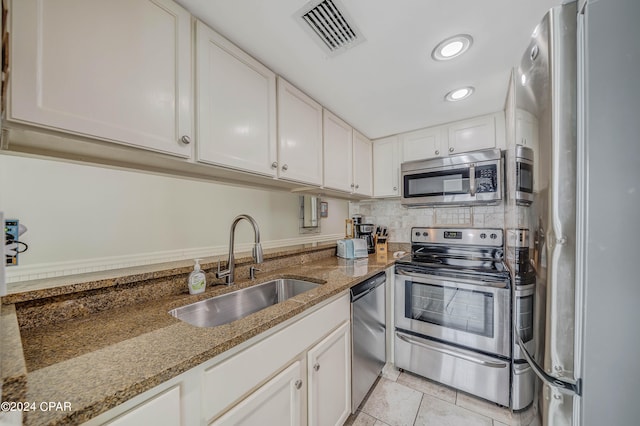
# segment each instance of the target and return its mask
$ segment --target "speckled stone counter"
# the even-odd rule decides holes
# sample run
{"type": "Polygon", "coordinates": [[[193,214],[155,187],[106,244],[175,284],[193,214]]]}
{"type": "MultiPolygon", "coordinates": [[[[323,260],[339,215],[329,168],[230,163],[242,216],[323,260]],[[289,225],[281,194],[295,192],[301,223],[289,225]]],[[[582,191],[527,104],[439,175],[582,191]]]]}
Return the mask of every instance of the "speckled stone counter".
{"type": "MultiPolygon", "coordinates": [[[[160,271],[143,271],[137,280],[105,278],[70,284],[64,288],[52,287],[17,293],[3,299],[2,314],[4,340],[2,348],[3,378],[7,387],[7,372],[11,372],[12,383],[3,394],[3,401],[69,401],[72,411],[37,411],[26,413],[24,420],[26,425],[63,424],[79,424],[147,390],[200,364],[338,294],[392,265],[394,261],[391,255],[382,260],[371,254],[367,262],[336,259],[334,246],[311,249],[300,248],[293,257],[292,252],[271,258],[275,263],[269,264],[254,282],[241,277],[233,287],[217,285],[208,288],[204,294],[193,296],[186,293],[186,278],[190,268],[186,265],[172,274],[160,271]],[[317,288],[228,324],[209,328],[197,328],[168,315],[168,310],[200,300],[280,277],[285,278],[302,278],[322,284],[317,288]],[[180,292],[158,289],[154,297],[142,296],[135,283],[140,282],[150,290],[155,285],[160,286],[158,274],[162,275],[168,287],[178,286],[172,280],[180,281],[180,292]],[[141,300],[125,304],[117,294],[109,299],[109,293],[123,291],[125,295],[137,294],[141,300]],[[50,302],[56,314],[38,323],[33,318],[47,311],[45,302],[50,302]],[[107,305],[81,308],[93,297],[107,305]],[[65,303],[74,314],[64,315],[65,303]],[[56,320],[56,315],[62,315],[64,320],[56,320]],[[107,300],[121,301],[111,305],[107,300]],[[24,345],[24,358],[19,352],[24,345]]],[[[246,259],[239,258],[240,267],[246,259]]]]}

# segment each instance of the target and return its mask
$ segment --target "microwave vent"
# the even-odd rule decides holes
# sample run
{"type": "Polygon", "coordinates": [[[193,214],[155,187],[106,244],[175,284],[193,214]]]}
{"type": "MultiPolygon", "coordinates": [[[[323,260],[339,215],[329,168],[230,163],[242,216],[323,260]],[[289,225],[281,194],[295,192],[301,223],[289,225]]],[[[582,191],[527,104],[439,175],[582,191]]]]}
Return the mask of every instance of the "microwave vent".
{"type": "Polygon", "coordinates": [[[318,3],[314,1],[309,3],[296,14],[300,18],[300,22],[305,29],[320,46],[331,56],[338,54],[364,41],[364,38],[352,20],[339,0],[324,0],[318,3]]]}

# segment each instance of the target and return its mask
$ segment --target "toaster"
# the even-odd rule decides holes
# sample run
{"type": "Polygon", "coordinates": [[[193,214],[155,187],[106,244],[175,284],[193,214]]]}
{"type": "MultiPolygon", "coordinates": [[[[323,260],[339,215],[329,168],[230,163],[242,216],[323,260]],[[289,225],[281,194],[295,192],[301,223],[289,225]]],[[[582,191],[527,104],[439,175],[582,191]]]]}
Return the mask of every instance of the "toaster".
{"type": "Polygon", "coordinates": [[[337,240],[337,256],[342,258],[349,259],[364,258],[368,257],[367,243],[366,240],[358,238],[354,238],[352,239],[345,239],[337,240]]]}

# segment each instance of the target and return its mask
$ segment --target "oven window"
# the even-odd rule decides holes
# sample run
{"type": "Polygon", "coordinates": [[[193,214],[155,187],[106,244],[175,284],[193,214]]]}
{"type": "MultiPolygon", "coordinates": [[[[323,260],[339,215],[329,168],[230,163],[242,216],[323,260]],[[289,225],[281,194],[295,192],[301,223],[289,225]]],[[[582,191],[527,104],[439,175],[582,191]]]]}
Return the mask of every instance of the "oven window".
{"type": "Polygon", "coordinates": [[[482,292],[407,281],[405,291],[405,316],[411,319],[471,333],[482,336],[493,338],[494,334],[494,301],[493,294],[482,292]]]}
{"type": "Polygon", "coordinates": [[[521,297],[516,297],[516,309],[517,323],[516,327],[523,342],[526,343],[533,339],[533,295],[529,296],[521,297]]]}

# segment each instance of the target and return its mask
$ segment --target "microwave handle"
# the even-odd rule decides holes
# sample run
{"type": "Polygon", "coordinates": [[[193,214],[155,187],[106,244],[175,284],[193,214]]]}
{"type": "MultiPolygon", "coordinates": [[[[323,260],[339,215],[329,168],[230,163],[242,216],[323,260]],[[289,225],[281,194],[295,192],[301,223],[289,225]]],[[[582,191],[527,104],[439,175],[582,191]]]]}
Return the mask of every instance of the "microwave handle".
{"type": "Polygon", "coordinates": [[[469,168],[469,185],[470,187],[469,191],[471,196],[475,196],[476,191],[475,172],[475,163],[472,163],[469,168]]]}

